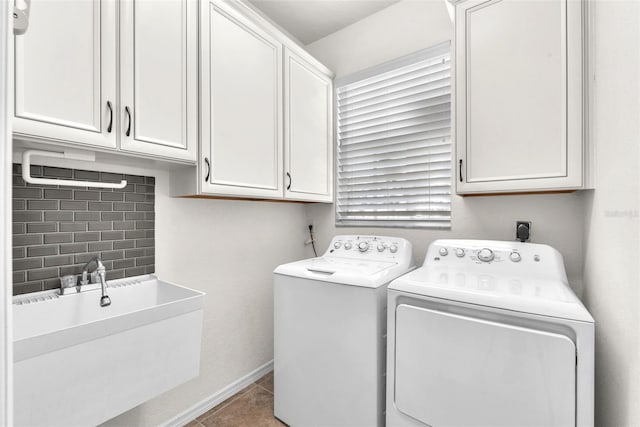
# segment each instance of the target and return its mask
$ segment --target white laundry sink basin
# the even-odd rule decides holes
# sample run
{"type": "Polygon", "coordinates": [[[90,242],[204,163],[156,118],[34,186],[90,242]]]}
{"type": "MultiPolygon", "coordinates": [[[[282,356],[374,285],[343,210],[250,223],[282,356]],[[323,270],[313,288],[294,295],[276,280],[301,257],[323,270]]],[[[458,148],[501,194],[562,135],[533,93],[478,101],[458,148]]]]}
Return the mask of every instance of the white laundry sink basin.
{"type": "Polygon", "coordinates": [[[56,290],[14,297],[14,396],[16,425],[42,426],[64,426],[97,425],[158,395],[198,375],[200,358],[203,293],[159,280],[153,274],[108,282],[108,291],[112,304],[106,308],[99,305],[100,291],[90,291],[77,294],[60,296],[56,290]]]}

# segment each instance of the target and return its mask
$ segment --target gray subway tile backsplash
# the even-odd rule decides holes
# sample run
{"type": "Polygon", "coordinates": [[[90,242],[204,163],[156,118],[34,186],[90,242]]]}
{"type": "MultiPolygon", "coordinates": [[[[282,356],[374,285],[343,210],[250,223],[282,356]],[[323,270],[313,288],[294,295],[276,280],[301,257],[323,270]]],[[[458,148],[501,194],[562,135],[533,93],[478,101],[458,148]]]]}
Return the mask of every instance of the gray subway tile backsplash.
{"type": "Polygon", "coordinates": [[[93,181],[118,182],[125,178],[129,184],[123,189],[109,189],[77,188],[33,185],[27,184],[21,179],[21,165],[13,164],[13,294],[19,294],[57,288],[61,275],[81,273],[83,265],[94,256],[100,257],[106,266],[108,280],[153,273],[155,269],[155,177],[149,177],[92,171],[78,170],[35,165],[31,167],[31,174],[37,177],[60,178],[93,181]]]}

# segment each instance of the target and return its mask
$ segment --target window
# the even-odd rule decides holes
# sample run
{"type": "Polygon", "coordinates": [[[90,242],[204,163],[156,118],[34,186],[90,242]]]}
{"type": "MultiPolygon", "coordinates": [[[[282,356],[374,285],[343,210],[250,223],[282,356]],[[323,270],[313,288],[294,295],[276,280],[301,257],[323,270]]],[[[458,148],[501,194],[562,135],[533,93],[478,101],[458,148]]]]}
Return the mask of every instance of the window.
{"type": "Polygon", "coordinates": [[[380,226],[434,228],[449,228],[451,219],[451,114],[450,45],[448,42],[343,79],[336,82],[337,122],[337,179],[336,224],[347,226],[380,226]]]}

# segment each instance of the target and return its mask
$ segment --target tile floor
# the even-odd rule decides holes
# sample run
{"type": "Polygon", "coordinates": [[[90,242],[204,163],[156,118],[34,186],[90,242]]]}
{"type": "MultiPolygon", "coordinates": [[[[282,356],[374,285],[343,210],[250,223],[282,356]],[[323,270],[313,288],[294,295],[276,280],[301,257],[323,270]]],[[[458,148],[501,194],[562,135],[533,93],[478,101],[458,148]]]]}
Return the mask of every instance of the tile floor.
{"type": "Polygon", "coordinates": [[[204,414],[200,416],[184,427],[273,427],[286,426],[273,416],[273,371],[204,414]]]}

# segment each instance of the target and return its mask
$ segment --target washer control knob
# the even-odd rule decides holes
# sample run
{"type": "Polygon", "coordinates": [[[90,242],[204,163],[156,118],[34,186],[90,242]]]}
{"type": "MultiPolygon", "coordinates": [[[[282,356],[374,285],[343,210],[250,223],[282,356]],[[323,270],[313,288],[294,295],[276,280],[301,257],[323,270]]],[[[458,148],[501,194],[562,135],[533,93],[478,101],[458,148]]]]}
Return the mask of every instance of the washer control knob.
{"type": "Polygon", "coordinates": [[[457,248],[455,251],[456,256],[460,258],[464,257],[465,255],[465,250],[461,248],[457,248]]]}
{"type": "Polygon", "coordinates": [[[352,248],[352,244],[350,242],[346,242],[344,245],[344,247],[346,250],[350,250],[352,248]]]}
{"type": "Polygon", "coordinates": [[[439,254],[442,256],[447,256],[448,254],[448,249],[444,247],[443,247],[439,249],[439,254]]]}
{"type": "Polygon", "coordinates": [[[399,250],[398,249],[397,245],[393,244],[389,247],[391,253],[395,253],[399,250]]]}
{"type": "Polygon", "coordinates": [[[369,249],[369,245],[368,242],[361,242],[358,244],[358,248],[360,252],[365,252],[369,249]]]}
{"type": "Polygon", "coordinates": [[[517,252],[511,252],[509,256],[510,260],[513,262],[520,262],[522,258],[521,259],[521,255],[517,252]]]}
{"type": "Polygon", "coordinates": [[[379,244],[377,247],[378,252],[383,252],[385,250],[385,246],[383,244],[379,244]]]}
{"type": "Polygon", "coordinates": [[[339,242],[335,242],[334,245],[333,245],[335,249],[339,249],[341,246],[342,245],[341,242],[337,241],[339,242]]]}
{"type": "Polygon", "coordinates": [[[477,255],[478,259],[484,262],[489,262],[493,260],[495,256],[493,251],[492,250],[487,248],[484,248],[479,251],[478,251],[477,255]]]}

